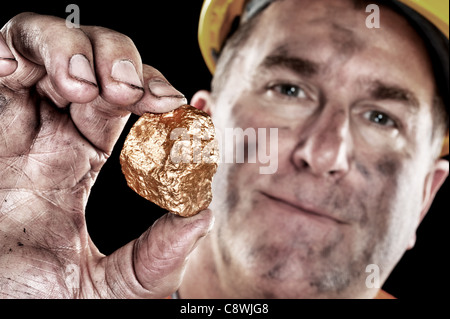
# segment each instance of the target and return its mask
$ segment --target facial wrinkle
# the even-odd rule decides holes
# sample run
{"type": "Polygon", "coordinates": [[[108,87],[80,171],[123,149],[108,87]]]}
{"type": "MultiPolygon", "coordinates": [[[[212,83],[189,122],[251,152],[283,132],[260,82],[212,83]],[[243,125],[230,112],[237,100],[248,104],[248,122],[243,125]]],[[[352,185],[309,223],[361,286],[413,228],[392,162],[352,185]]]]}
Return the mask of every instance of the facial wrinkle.
{"type": "Polygon", "coordinates": [[[330,28],[331,28],[330,36],[331,42],[338,53],[343,56],[348,58],[361,49],[362,45],[361,41],[358,41],[353,31],[339,25],[333,22],[330,28]]]}

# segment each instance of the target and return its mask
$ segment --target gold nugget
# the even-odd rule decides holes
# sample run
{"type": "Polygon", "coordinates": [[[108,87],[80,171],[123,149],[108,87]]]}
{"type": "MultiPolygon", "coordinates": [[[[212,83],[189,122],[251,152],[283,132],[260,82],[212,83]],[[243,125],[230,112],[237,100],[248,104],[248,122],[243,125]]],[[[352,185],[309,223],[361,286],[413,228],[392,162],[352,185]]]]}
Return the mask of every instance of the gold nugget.
{"type": "Polygon", "coordinates": [[[212,199],[211,184],[218,165],[218,150],[213,122],[208,114],[189,105],[185,105],[171,112],[160,114],[147,113],[140,117],[129,132],[120,156],[120,161],[128,186],[144,198],[175,214],[186,217],[194,215],[202,210],[207,208],[212,199]]]}

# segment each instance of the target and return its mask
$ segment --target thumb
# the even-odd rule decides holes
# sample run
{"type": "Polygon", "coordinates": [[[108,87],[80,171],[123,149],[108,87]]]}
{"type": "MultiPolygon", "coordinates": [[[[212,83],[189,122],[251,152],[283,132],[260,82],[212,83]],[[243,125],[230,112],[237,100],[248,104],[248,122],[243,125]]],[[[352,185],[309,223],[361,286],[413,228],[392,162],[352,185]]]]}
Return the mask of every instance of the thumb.
{"type": "Polygon", "coordinates": [[[201,239],[207,235],[214,222],[214,218],[211,210],[205,210],[192,217],[185,218],[170,213],[166,214],[156,221],[152,227],[144,233],[141,237],[121,248],[105,259],[105,278],[109,297],[118,298],[165,298],[178,289],[182,280],[188,257],[201,239]]]}

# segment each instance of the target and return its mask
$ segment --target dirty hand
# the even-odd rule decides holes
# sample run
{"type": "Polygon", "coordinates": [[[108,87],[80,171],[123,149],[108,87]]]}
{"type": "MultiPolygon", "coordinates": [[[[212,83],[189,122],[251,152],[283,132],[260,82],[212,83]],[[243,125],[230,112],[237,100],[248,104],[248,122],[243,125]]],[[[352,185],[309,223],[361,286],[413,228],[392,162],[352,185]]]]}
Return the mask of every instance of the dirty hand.
{"type": "Polygon", "coordinates": [[[0,41],[0,298],[162,298],[176,290],[181,281],[186,260],[199,240],[207,234],[213,219],[210,211],[204,211],[191,218],[182,218],[171,214],[165,215],[140,237],[108,256],[101,254],[90,239],[86,226],[85,209],[90,191],[101,168],[109,156],[131,112],[140,115],[146,112],[167,112],[186,103],[185,98],[169,84],[162,74],[152,67],[142,64],[140,56],[132,41],[122,34],[100,27],[67,28],[64,19],[25,13],[12,18],[1,30],[0,41]]]}

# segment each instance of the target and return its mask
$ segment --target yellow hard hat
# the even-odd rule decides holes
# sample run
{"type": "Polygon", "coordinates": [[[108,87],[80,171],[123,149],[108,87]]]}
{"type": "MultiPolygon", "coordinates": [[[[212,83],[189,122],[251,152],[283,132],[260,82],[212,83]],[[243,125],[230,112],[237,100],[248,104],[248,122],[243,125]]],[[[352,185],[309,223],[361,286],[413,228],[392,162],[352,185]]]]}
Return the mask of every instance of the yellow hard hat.
{"type": "MultiPolygon", "coordinates": [[[[200,47],[203,57],[210,72],[214,74],[217,59],[225,42],[229,36],[233,25],[238,25],[245,11],[257,11],[275,0],[204,0],[199,22],[198,37],[200,47]],[[249,5],[261,8],[249,8],[249,5]]],[[[428,20],[449,39],[449,0],[392,0],[392,3],[398,6],[400,1],[408,10],[412,9],[428,20]]],[[[445,156],[449,154],[449,136],[448,131],[442,149],[441,156],[445,156]]],[[[448,74],[447,74],[445,83],[443,84],[447,91],[448,96],[448,74]]],[[[448,101],[446,101],[447,112],[449,110],[448,101]]],[[[444,72],[448,73],[448,65],[444,72]]],[[[408,11],[403,13],[408,16],[408,11]]]]}

